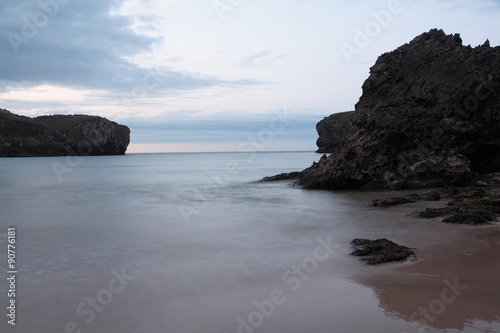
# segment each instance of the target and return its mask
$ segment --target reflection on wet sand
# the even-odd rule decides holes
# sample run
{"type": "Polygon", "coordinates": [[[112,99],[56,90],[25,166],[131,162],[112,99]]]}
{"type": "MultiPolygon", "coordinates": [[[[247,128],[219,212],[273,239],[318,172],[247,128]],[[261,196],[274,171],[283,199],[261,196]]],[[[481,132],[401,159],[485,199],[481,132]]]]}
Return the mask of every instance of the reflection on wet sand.
{"type": "Polygon", "coordinates": [[[360,278],[358,282],[372,288],[380,300],[379,305],[386,314],[414,324],[414,332],[455,329],[464,332],[500,332],[500,230],[494,226],[477,229],[464,229],[462,239],[426,250],[420,254],[419,262],[412,264],[403,264],[392,267],[386,266],[377,274],[360,278]]]}

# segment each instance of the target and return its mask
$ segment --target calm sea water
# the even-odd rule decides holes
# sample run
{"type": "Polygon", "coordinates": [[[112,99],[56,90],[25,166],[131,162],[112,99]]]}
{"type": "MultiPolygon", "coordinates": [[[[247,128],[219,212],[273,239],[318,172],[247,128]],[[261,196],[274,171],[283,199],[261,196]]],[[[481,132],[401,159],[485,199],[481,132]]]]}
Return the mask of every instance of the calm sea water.
{"type": "MultiPolygon", "coordinates": [[[[352,277],[379,269],[365,266],[349,255],[349,242],[356,237],[388,237],[411,245],[424,241],[439,242],[442,236],[426,234],[420,225],[412,224],[397,210],[377,210],[364,205],[374,198],[374,193],[311,191],[291,186],[289,182],[257,183],[264,176],[304,169],[321,156],[307,151],[245,155],[234,153],[162,154],[133,154],[109,157],[0,159],[0,239],[2,248],[6,249],[7,227],[15,227],[17,231],[16,327],[10,326],[4,313],[0,325],[1,332],[169,332],[187,333],[199,332],[417,332],[416,327],[379,305],[378,290],[355,282],[352,277]]],[[[2,304],[7,304],[7,283],[4,278],[0,282],[2,304]]],[[[7,255],[2,249],[2,269],[7,255]]]]}

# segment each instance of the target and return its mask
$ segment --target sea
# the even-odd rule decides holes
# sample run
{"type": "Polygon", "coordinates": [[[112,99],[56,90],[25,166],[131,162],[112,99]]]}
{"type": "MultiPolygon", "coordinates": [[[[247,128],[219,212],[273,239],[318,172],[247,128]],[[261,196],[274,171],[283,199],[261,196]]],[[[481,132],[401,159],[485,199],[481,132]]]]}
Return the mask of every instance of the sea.
{"type": "MultiPolygon", "coordinates": [[[[451,226],[432,220],[415,221],[408,213],[424,208],[424,203],[386,209],[372,207],[367,204],[377,198],[395,196],[393,192],[336,191],[308,190],[294,185],[292,181],[260,182],[263,177],[305,169],[322,156],[311,152],[261,152],[257,153],[191,153],[129,154],[122,156],[102,156],[0,159],[0,270],[1,332],[43,333],[212,333],[398,332],[500,332],[498,298],[488,298],[492,291],[480,281],[456,280],[459,273],[426,274],[411,272],[412,262],[369,266],[351,255],[353,238],[386,238],[421,250],[424,256],[435,247],[453,253],[487,250],[486,242],[462,236],[470,233],[470,227],[451,226]],[[484,314],[455,313],[462,299],[472,306],[485,307],[484,314]],[[417,289],[423,282],[433,283],[427,294],[417,289]],[[482,295],[461,293],[464,283],[482,295]],[[446,245],[457,239],[465,240],[458,246],[446,245]],[[399,276],[389,284],[383,276],[399,276]]],[[[498,266],[490,274],[498,274],[498,266]]]]}

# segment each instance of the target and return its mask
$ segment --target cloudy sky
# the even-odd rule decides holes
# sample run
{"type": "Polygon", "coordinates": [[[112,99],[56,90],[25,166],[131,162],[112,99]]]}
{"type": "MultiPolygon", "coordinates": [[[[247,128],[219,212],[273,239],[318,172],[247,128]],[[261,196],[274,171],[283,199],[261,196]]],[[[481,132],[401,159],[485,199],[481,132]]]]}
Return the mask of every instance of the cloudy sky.
{"type": "Polygon", "coordinates": [[[315,123],[329,114],[353,109],[361,93],[361,87],[378,55],[390,51],[433,28],[441,28],[447,33],[460,33],[465,44],[476,46],[489,39],[492,45],[500,45],[500,0],[389,0],[152,0],[1,0],[0,8],[0,107],[28,116],[81,113],[99,115],[129,126],[133,132],[129,152],[178,151],[207,151],[236,150],[241,143],[259,139],[263,150],[315,150],[315,123]]]}

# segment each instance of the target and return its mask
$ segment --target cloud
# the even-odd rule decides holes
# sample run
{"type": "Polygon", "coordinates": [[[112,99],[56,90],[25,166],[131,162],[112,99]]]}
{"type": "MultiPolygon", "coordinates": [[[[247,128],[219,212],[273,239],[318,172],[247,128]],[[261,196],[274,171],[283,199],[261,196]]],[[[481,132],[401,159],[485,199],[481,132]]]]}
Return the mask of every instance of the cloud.
{"type": "Polygon", "coordinates": [[[243,67],[253,67],[264,66],[272,61],[288,56],[285,54],[279,55],[275,55],[273,50],[272,49],[268,49],[268,50],[263,51],[245,58],[241,60],[240,65],[243,67]]]}
{"type": "Polygon", "coordinates": [[[482,17],[485,15],[492,16],[496,16],[500,10],[500,1],[496,0],[488,0],[476,1],[473,7],[471,7],[470,1],[466,0],[461,0],[457,1],[457,0],[452,3],[444,0],[437,0],[441,3],[446,6],[451,10],[456,9],[469,11],[477,15],[482,17]]]}
{"type": "MultiPolygon", "coordinates": [[[[173,113],[147,119],[141,118],[130,118],[122,120],[131,128],[134,143],[167,143],[190,142],[241,142],[246,140],[250,137],[258,135],[261,130],[270,130],[272,120],[277,117],[273,114],[250,114],[240,111],[211,114],[205,114],[201,111],[191,110],[184,110],[173,113]]],[[[317,137],[315,126],[322,117],[317,115],[297,114],[290,114],[285,127],[274,133],[276,140],[284,141],[303,140],[310,140],[313,144],[317,137]]]]}
{"type": "Polygon", "coordinates": [[[130,17],[119,13],[118,9],[124,0],[77,1],[71,0],[44,0],[38,1],[16,0],[3,0],[0,4],[0,31],[7,32],[0,37],[0,89],[7,87],[31,87],[41,85],[56,85],[77,88],[98,89],[126,92],[143,83],[151,74],[152,69],[156,73],[155,80],[162,82],[161,88],[172,90],[184,90],[197,89],[222,84],[244,85],[257,83],[248,81],[236,82],[226,81],[200,74],[174,70],[161,66],[153,69],[141,67],[127,59],[139,54],[151,51],[154,46],[164,41],[162,35],[140,34],[136,26],[144,26],[138,21],[154,21],[156,17],[130,17]]]}

